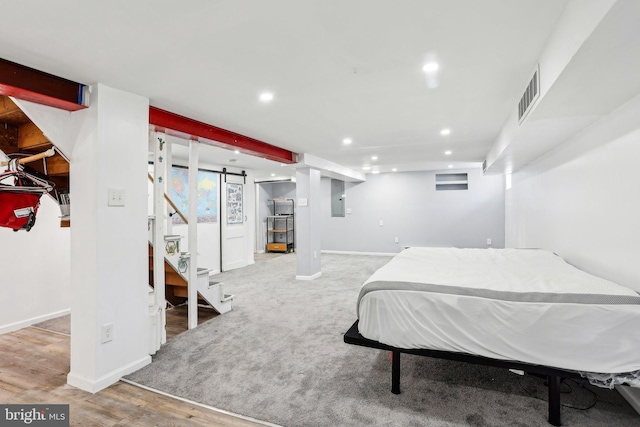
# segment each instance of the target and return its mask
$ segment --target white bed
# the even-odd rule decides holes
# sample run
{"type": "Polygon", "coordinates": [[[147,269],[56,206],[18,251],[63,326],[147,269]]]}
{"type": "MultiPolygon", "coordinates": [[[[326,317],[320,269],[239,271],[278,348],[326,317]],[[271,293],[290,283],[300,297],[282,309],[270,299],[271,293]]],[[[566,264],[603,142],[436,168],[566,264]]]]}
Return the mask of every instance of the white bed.
{"type": "Polygon", "coordinates": [[[640,371],[640,295],[632,290],[586,273],[570,265],[552,252],[533,249],[490,249],[410,248],[403,251],[370,277],[362,287],[358,301],[359,332],[364,338],[402,349],[428,349],[471,354],[495,359],[517,361],[567,370],[594,373],[624,373],[640,371]]]}

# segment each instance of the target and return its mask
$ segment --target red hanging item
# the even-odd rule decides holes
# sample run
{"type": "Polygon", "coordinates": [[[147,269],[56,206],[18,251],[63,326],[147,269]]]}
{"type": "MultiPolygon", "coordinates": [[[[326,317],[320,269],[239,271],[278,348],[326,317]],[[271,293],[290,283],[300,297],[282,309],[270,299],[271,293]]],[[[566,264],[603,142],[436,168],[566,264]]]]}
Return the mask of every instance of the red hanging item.
{"type": "Polygon", "coordinates": [[[40,197],[53,189],[53,185],[49,182],[29,174],[23,171],[22,166],[18,165],[16,158],[9,162],[9,169],[0,174],[0,227],[12,228],[15,232],[22,229],[29,231],[34,226],[37,212],[40,202],[40,197]]]}

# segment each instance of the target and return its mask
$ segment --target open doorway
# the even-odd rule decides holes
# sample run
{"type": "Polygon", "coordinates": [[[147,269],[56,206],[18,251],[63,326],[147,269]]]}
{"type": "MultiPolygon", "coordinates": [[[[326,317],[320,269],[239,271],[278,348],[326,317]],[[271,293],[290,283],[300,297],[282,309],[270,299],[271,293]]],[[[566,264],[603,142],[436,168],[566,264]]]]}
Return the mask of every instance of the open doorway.
{"type": "Polygon", "coordinates": [[[267,244],[273,240],[269,238],[269,232],[274,230],[269,230],[268,223],[268,217],[276,215],[293,215],[292,224],[287,225],[290,229],[295,222],[295,213],[294,204],[296,189],[296,183],[291,180],[282,180],[280,181],[268,181],[256,183],[256,235],[255,256],[256,260],[265,259],[291,252],[295,250],[295,237],[293,232],[289,231],[290,235],[286,236],[287,230],[282,235],[285,246],[280,250],[276,250],[272,251],[267,249],[267,244]]]}

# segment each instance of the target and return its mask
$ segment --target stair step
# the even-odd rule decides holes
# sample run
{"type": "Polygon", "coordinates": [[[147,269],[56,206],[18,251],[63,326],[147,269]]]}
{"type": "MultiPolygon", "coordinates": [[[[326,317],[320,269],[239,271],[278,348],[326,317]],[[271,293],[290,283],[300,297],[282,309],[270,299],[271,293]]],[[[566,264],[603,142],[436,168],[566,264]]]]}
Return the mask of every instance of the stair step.
{"type": "MultiPolygon", "coordinates": [[[[212,279],[209,275],[213,270],[209,268],[197,268],[197,273],[198,279],[195,284],[199,301],[205,302],[221,314],[226,313],[232,309],[234,295],[224,293],[222,286],[223,284],[212,279]]],[[[179,273],[174,265],[177,257],[190,259],[189,253],[182,252],[172,257],[165,256],[164,262],[165,280],[165,298],[173,304],[182,303],[188,298],[188,284],[186,279],[187,273],[179,273]]],[[[153,283],[153,247],[149,243],[149,261],[150,283],[153,283]]],[[[175,235],[171,235],[168,240],[181,236],[175,235]]]]}
{"type": "Polygon", "coordinates": [[[206,273],[207,274],[214,270],[207,268],[197,268],[197,275],[202,275],[206,273]]]}

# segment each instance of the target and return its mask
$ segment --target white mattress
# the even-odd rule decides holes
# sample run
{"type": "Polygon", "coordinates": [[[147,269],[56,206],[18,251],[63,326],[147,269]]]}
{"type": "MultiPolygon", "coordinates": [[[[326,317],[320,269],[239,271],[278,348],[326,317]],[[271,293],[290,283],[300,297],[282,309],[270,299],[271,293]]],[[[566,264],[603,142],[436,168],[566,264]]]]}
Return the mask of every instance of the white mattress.
{"type": "Polygon", "coordinates": [[[570,265],[551,252],[531,249],[489,249],[409,248],[399,254],[370,277],[362,288],[358,302],[359,332],[366,338],[399,348],[412,349],[422,348],[465,353],[498,359],[518,361],[584,372],[620,373],[640,370],[640,295],[632,290],[588,274],[570,265]]]}

